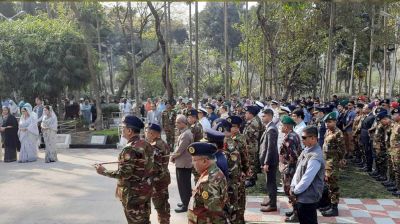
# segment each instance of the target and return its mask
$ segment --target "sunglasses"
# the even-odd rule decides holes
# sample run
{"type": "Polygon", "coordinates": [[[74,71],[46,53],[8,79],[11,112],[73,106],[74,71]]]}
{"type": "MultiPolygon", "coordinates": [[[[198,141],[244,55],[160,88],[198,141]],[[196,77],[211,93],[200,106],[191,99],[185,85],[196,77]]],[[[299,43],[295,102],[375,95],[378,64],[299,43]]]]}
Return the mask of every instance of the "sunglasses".
{"type": "Polygon", "coordinates": [[[312,136],[301,136],[302,139],[305,140],[310,137],[314,137],[312,136]]]}

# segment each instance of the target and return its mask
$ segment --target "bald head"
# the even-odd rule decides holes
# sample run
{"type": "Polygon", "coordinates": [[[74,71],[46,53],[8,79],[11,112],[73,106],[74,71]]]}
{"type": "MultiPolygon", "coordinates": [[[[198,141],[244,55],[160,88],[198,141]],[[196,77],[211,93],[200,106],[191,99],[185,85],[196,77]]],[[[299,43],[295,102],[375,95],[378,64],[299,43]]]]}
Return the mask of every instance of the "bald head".
{"type": "Polygon", "coordinates": [[[180,130],[181,130],[187,127],[188,122],[187,117],[181,114],[179,114],[178,116],[177,114],[176,123],[176,127],[180,130]]]}

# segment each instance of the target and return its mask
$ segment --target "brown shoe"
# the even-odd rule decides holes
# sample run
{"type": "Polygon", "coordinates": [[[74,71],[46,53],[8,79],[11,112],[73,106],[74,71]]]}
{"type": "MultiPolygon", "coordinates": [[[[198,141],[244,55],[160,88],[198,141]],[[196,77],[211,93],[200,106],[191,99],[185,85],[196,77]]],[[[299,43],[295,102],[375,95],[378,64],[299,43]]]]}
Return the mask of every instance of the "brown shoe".
{"type": "Polygon", "coordinates": [[[267,206],[268,207],[263,207],[259,210],[262,212],[270,212],[277,211],[277,207],[267,206]]]}
{"type": "Polygon", "coordinates": [[[269,206],[270,205],[270,201],[269,200],[265,200],[259,205],[264,206],[269,206]]]}

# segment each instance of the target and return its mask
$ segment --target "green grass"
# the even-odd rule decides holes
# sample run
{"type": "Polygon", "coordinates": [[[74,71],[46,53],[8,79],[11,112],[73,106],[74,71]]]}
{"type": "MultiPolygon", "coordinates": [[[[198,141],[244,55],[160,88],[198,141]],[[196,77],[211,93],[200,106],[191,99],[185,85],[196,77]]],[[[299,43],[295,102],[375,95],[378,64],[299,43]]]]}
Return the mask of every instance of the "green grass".
{"type": "Polygon", "coordinates": [[[116,128],[112,128],[114,129],[108,129],[96,131],[93,132],[94,135],[105,135],[109,136],[110,135],[118,135],[118,129],[116,128]]]}
{"type": "MultiPolygon", "coordinates": [[[[340,172],[340,177],[339,181],[340,191],[341,197],[346,198],[352,198],[387,199],[391,199],[398,198],[394,196],[383,187],[380,182],[374,181],[376,180],[372,178],[366,173],[361,171],[353,166],[349,165],[349,166],[340,172]]],[[[247,194],[253,196],[265,196],[265,174],[258,174],[258,180],[255,187],[250,188],[246,189],[247,194]]],[[[280,176],[278,171],[277,179],[278,187],[280,184],[280,176]]],[[[278,196],[284,194],[282,193],[278,193],[278,196]]]]}

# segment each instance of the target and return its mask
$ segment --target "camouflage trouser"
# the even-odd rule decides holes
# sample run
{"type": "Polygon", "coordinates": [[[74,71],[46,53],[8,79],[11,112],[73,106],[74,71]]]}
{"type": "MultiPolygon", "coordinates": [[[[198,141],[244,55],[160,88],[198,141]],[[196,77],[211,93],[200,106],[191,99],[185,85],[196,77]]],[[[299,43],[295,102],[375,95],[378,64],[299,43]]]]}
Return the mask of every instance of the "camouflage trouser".
{"type": "Polygon", "coordinates": [[[253,146],[249,147],[248,156],[249,154],[249,161],[250,169],[252,173],[252,176],[247,179],[253,180],[257,180],[257,175],[259,168],[260,170],[259,156],[257,152],[258,151],[257,148],[259,147],[252,145],[253,146]]]}
{"type": "Polygon", "coordinates": [[[376,150],[376,167],[377,171],[381,176],[386,177],[387,175],[387,153],[386,149],[379,149],[381,150],[376,150]]]}
{"type": "Polygon", "coordinates": [[[359,137],[360,137],[359,135],[355,135],[353,136],[354,148],[354,156],[359,159],[362,159],[363,157],[363,152],[362,147],[359,141],[359,137]]]}
{"type": "Polygon", "coordinates": [[[151,210],[150,197],[141,196],[140,200],[138,197],[132,198],[128,198],[126,202],[122,201],[123,206],[125,215],[128,222],[128,224],[150,224],[150,216],[151,210]]]}
{"type": "Polygon", "coordinates": [[[166,139],[167,144],[170,146],[171,151],[173,151],[175,142],[175,132],[173,131],[165,131],[166,139]]]}
{"type": "MultiPolygon", "coordinates": [[[[290,187],[295,171],[295,165],[293,165],[290,167],[286,164],[287,165],[280,164],[280,168],[279,169],[281,173],[281,176],[283,187],[285,194],[285,195],[290,196],[290,191],[290,187]]],[[[289,203],[292,204],[293,207],[295,203],[295,201],[293,201],[291,197],[289,197],[289,203]]]]}
{"type": "Polygon", "coordinates": [[[168,201],[169,197],[168,188],[168,186],[170,182],[170,177],[168,173],[168,176],[167,176],[159,181],[154,182],[153,184],[154,188],[153,187],[152,201],[158,215],[158,222],[161,224],[169,224],[170,222],[170,205],[168,201]]]}
{"type": "Polygon", "coordinates": [[[344,131],[343,133],[345,149],[345,154],[348,155],[352,155],[353,151],[353,141],[352,132],[348,132],[344,131]]]}
{"type": "Polygon", "coordinates": [[[237,223],[245,223],[244,215],[246,204],[246,194],[245,187],[243,183],[241,183],[238,188],[239,196],[238,200],[239,208],[237,211],[237,223]]]}
{"type": "MultiPolygon", "coordinates": [[[[391,153],[391,159],[393,164],[393,168],[394,178],[396,185],[397,188],[400,189],[400,151],[395,151],[391,153]]],[[[398,148],[397,150],[399,150],[398,148]]]]}
{"type": "Polygon", "coordinates": [[[229,204],[231,209],[230,214],[230,221],[235,224],[236,223],[242,223],[239,221],[238,212],[240,207],[239,206],[239,183],[236,181],[232,181],[232,180],[228,182],[228,192],[229,204]]]}
{"type": "Polygon", "coordinates": [[[325,177],[325,182],[328,188],[331,204],[338,204],[340,195],[339,190],[338,180],[339,174],[339,164],[335,163],[331,160],[327,160],[326,162],[325,177]]]}
{"type": "Polygon", "coordinates": [[[394,181],[395,179],[394,161],[393,155],[391,154],[393,154],[390,150],[390,148],[387,155],[388,156],[387,163],[387,167],[389,175],[389,179],[390,181],[394,181]]]}

